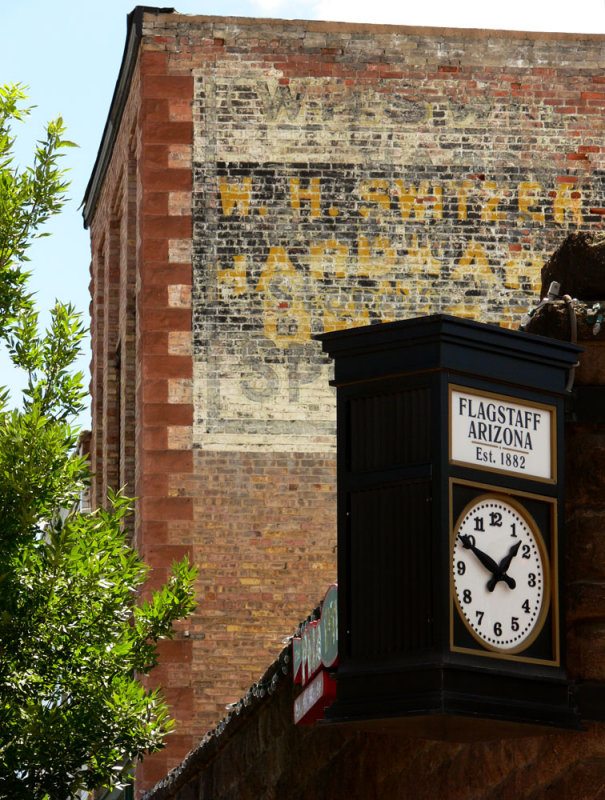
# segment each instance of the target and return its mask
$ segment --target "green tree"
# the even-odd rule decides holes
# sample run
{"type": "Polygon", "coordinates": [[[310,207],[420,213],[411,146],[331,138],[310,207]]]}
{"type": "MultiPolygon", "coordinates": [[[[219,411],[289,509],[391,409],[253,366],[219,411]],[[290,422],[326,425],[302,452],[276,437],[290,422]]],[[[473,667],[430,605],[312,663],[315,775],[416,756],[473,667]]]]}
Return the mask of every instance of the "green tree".
{"type": "Polygon", "coordinates": [[[123,529],[129,501],[118,493],[110,498],[109,509],[83,515],[77,503],[90,478],[85,459],[76,454],[78,432],[72,423],[83,404],[82,375],[71,373],[86,329],[70,305],[55,304],[47,332],[40,333],[37,313],[27,290],[27,249],[48,217],[62,209],[67,185],[59,160],[68,145],[61,118],[51,123],[36,150],[33,166],[20,172],[14,166],[12,125],[27,115],[21,87],[0,87],[0,341],[7,347],[12,363],[26,374],[26,385],[19,408],[10,408],[8,391],[0,392],[0,798],[67,800],[79,790],[120,785],[130,764],[146,753],[159,749],[172,724],[160,693],[145,689],[139,679],[155,666],[157,640],[170,636],[174,621],[192,612],[194,570],[186,560],[174,565],[170,582],[143,602],[140,594],[148,572],[129,545],[123,529]]]}

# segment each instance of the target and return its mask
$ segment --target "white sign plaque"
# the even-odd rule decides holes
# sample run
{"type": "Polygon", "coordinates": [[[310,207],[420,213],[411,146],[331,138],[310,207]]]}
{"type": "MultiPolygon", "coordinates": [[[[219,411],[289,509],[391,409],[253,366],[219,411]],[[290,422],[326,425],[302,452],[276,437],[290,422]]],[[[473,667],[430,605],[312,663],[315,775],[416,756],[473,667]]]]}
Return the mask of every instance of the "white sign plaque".
{"type": "Polygon", "coordinates": [[[511,472],[532,478],[547,480],[555,480],[553,456],[554,450],[553,438],[555,408],[516,400],[502,395],[495,395],[467,390],[461,387],[450,387],[450,460],[489,470],[511,472]]]}

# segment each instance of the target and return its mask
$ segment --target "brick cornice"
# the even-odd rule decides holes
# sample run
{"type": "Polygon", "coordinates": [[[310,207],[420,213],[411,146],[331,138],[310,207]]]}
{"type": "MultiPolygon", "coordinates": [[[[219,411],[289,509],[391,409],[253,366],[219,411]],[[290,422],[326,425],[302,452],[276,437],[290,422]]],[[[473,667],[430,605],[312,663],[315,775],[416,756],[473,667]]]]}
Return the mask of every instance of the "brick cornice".
{"type": "Polygon", "coordinates": [[[113,152],[115,142],[120,126],[138,56],[140,42],[141,40],[143,15],[147,13],[158,15],[175,12],[173,8],[156,8],[145,6],[137,6],[127,17],[127,36],[122,61],[97,157],[83,200],[83,213],[84,227],[88,228],[94,216],[98,199],[113,152]]]}

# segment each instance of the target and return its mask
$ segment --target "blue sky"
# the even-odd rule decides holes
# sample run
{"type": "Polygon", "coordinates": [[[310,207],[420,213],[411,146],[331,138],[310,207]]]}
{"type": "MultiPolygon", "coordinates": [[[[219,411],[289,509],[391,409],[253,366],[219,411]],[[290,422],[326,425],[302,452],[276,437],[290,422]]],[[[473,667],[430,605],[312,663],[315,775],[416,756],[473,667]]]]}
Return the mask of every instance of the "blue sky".
{"type": "MultiPolygon", "coordinates": [[[[45,122],[61,113],[68,127],[68,137],[79,144],[79,148],[68,151],[65,161],[71,177],[70,201],[62,214],[48,222],[46,229],[52,235],[37,242],[30,252],[34,274],[32,283],[42,315],[58,299],[72,302],[88,317],[89,235],[84,229],[79,208],[95,159],[121,61],[126,32],[126,16],[136,4],[131,0],[25,0],[5,2],[2,9],[4,34],[0,56],[0,83],[26,83],[35,110],[27,124],[16,129],[19,139],[17,163],[27,165],[36,139],[41,136],[45,122]]],[[[485,0],[457,1],[427,0],[423,3],[385,0],[306,0],[225,0],[218,4],[200,0],[175,0],[176,11],[192,14],[320,19],[438,26],[605,33],[605,0],[576,0],[571,4],[556,0],[509,0],[505,3],[490,3],[485,0]]],[[[0,385],[9,385],[17,402],[19,383],[5,355],[0,352],[0,385]]],[[[80,366],[87,373],[89,358],[87,353],[80,366]]],[[[89,424],[85,415],[81,424],[89,424]]]]}

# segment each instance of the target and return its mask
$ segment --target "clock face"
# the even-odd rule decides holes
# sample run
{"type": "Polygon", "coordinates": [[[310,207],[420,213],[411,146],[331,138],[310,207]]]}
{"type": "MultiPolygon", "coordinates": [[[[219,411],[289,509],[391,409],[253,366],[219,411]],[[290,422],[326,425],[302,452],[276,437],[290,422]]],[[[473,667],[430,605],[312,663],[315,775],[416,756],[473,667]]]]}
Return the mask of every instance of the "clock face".
{"type": "Polygon", "coordinates": [[[521,651],[533,641],[541,629],[547,612],[550,591],[548,562],[542,538],[531,516],[512,498],[496,495],[482,495],[474,500],[463,510],[454,529],[452,564],[454,594],[461,618],[475,639],[488,649],[511,653],[521,651]]]}

